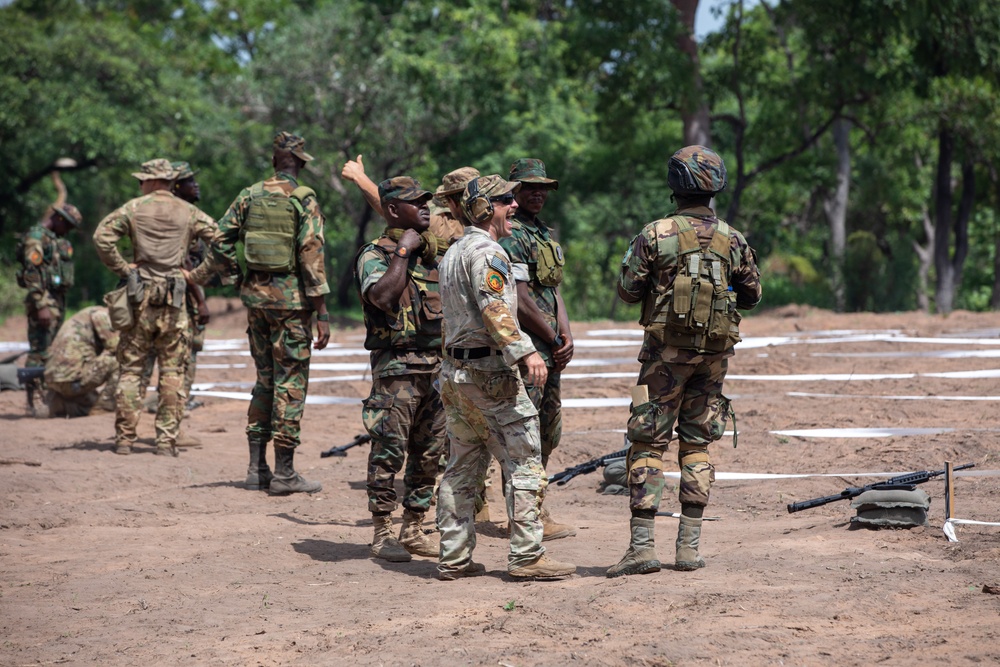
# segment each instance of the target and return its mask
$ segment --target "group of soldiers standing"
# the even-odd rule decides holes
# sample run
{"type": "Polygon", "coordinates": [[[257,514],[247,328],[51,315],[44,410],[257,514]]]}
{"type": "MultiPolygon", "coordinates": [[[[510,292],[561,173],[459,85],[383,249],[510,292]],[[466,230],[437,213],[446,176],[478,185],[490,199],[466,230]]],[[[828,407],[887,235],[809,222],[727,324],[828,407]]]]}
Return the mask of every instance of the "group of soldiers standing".
{"type": "MultiPolygon", "coordinates": [[[[561,373],[574,357],[573,337],[560,290],[565,262],[563,250],[539,215],[557,184],[538,158],[515,159],[506,178],[465,167],[446,174],[433,194],[407,175],[371,182],[359,157],[344,164],[342,177],[354,182],[387,223],[380,236],[357,251],[353,273],[363,309],[373,380],[361,417],[371,440],[366,487],[374,528],[371,555],[398,563],[416,556],[437,558],[441,580],[482,574],[486,568],[473,560],[476,515],[483,516],[484,488],[494,458],[502,474],[510,543],[507,570],[512,577],[559,578],[573,573],[576,566],[550,558],[541,542],[575,535],[575,528],[555,521],[544,504],[549,456],[561,441],[561,373]],[[437,538],[422,526],[435,498],[437,538]],[[392,514],[401,502],[404,511],[398,536],[392,529],[392,514]],[[396,474],[403,474],[404,492],[400,502],[394,484],[396,474]]],[[[248,313],[248,335],[257,375],[248,414],[249,465],[244,485],[276,494],[319,492],[321,485],[296,473],[293,464],[306,398],[311,350],[324,348],[330,339],[323,218],[314,192],[298,183],[298,174],[310,159],[301,137],[283,132],[274,137],[273,176],[242,191],[217,223],[176,190],[186,172],[165,160],[148,161],[137,174],[143,193],[103,219],[93,237],[100,257],[121,279],[130,322],[117,333],[101,324],[100,345],[114,353],[120,375],[115,385],[116,452],[130,453],[141,403],[140,385],[151,354],[159,365],[157,452],[174,456],[195,332],[193,322],[207,318],[201,286],[216,275],[221,284],[237,284],[248,313]],[[187,259],[196,238],[211,250],[199,264],[187,259]],[[132,240],[133,260],[122,258],[116,242],[127,235],[132,240]],[[243,243],[246,271],[237,264],[237,243],[243,243]],[[274,444],[274,469],[267,464],[267,443],[274,444]]],[[[705,564],[698,552],[702,515],[715,474],[708,455],[708,443],[721,438],[731,408],[721,392],[727,361],[738,338],[739,309],[754,308],[762,295],[754,255],[741,234],[713,215],[710,199],[726,185],[725,166],[713,151],[696,145],[677,152],[669,163],[668,182],[677,199],[678,213],[648,225],[633,241],[622,263],[618,292],[625,301],[643,303],[642,367],[628,425],[631,540],[623,560],[608,571],[608,577],[659,571],[653,540],[653,519],[663,491],[662,459],[675,428],[679,439],[681,521],[676,548],[676,568],[693,569],[705,564]]],[[[74,225],[64,209],[50,215],[48,233],[58,240],[74,225]]]]}

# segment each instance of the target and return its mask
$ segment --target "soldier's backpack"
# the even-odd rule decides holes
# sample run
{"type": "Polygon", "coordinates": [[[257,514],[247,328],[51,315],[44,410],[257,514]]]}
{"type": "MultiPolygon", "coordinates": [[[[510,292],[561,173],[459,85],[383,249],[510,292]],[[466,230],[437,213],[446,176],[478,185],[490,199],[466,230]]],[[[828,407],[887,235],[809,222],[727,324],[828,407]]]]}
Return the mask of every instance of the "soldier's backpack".
{"type": "Polygon", "coordinates": [[[702,249],[695,230],[684,216],[671,218],[679,229],[677,235],[658,235],[657,243],[659,255],[676,257],[677,269],[672,285],[658,284],[644,302],[640,322],[646,330],[669,346],[709,353],[722,352],[741,340],[738,327],[741,317],[736,308],[736,295],[728,282],[731,275],[730,256],[731,229],[725,221],[720,220],[707,247],[702,249]]]}
{"type": "Polygon", "coordinates": [[[304,214],[303,200],[316,194],[313,190],[304,186],[297,187],[289,196],[283,194],[264,191],[262,182],[252,186],[246,225],[242,232],[247,269],[275,273],[289,273],[296,269],[296,241],[300,221],[304,214]]]}

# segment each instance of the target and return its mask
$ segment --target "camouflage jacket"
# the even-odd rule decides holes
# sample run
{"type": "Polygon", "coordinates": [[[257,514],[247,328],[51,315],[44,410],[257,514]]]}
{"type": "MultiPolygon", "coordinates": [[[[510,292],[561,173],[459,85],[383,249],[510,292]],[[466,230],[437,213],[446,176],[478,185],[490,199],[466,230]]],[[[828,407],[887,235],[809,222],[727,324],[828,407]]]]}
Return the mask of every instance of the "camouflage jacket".
{"type": "Polygon", "coordinates": [[[517,308],[517,297],[507,252],[484,231],[476,227],[467,227],[465,235],[456,241],[445,254],[440,267],[445,343],[445,347],[473,348],[490,347],[501,351],[502,357],[492,356],[464,362],[470,366],[491,369],[515,365],[517,361],[535,351],[530,339],[521,332],[516,316],[517,308]]]}
{"type": "MultiPolygon", "coordinates": [[[[297,272],[282,273],[248,270],[242,280],[241,299],[247,307],[283,310],[311,310],[308,298],[328,294],[330,290],[327,280],[325,262],[324,218],[315,197],[310,196],[303,201],[305,216],[299,223],[296,241],[297,272]]],[[[222,239],[220,246],[221,254],[231,266],[236,266],[236,245],[241,239],[241,231],[246,227],[251,198],[251,187],[242,190],[219,221],[219,227],[222,239]]],[[[289,195],[299,186],[294,177],[284,172],[279,172],[261,183],[265,192],[289,195]]]]}
{"type": "MultiPolygon", "coordinates": [[[[558,308],[557,294],[559,288],[542,285],[536,277],[536,269],[538,262],[538,243],[552,240],[551,229],[540,220],[518,210],[514,217],[511,237],[501,239],[500,244],[507,252],[512,262],[513,276],[516,282],[523,282],[527,284],[529,293],[541,312],[547,324],[558,334],[560,333],[557,316],[558,308]]],[[[549,366],[553,365],[550,342],[526,330],[534,346],[549,366]]]]}
{"type": "Polygon", "coordinates": [[[22,270],[24,286],[27,290],[26,303],[33,305],[37,309],[56,307],[61,308],[64,301],[66,292],[74,283],[73,248],[68,239],[60,237],[41,224],[36,224],[23,236],[23,251],[22,270]]]}
{"type": "Polygon", "coordinates": [[[464,234],[464,224],[453,216],[448,208],[440,212],[432,211],[429,230],[433,235],[441,239],[452,241],[460,237],[464,234]]]}
{"type": "MultiPolygon", "coordinates": [[[[170,279],[183,279],[182,268],[193,238],[199,238],[212,246],[219,243],[219,231],[213,219],[196,207],[165,190],[158,190],[131,200],[104,218],[99,224],[93,236],[96,250],[103,263],[120,277],[127,277],[129,266],[116,245],[120,239],[127,236],[131,239],[135,264],[144,281],[170,279]]],[[[215,269],[213,261],[204,261],[191,272],[192,281],[199,284],[207,282],[215,269]]]]}
{"type": "MultiPolygon", "coordinates": [[[[678,271],[677,256],[658,256],[657,220],[646,225],[632,241],[622,261],[618,285],[618,294],[627,303],[641,302],[649,291],[659,286],[669,290],[678,271]]],[[[754,252],[740,232],[732,228],[730,243],[730,259],[731,275],[728,282],[737,295],[736,304],[738,309],[752,309],[759,303],[762,294],[759,273],[754,252]]],[[[700,363],[706,355],[695,351],[668,346],[648,334],[644,338],[638,359],[642,361],[660,359],[672,363],[700,363]]],[[[710,207],[694,207],[677,211],[672,217],[685,216],[694,228],[703,248],[707,247],[719,222],[710,207]]],[[[669,235],[677,235],[678,226],[667,218],[667,225],[659,227],[669,235]]],[[[732,356],[733,347],[711,356],[732,356]]]]}
{"type": "Polygon", "coordinates": [[[100,355],[115,356],[119,341],[119,333],[112,329],[107,308],[102,306],[92,306],[79,311],[62,325],[49,349],[50,357],[45,369],[45,381],[51,383],[60,383],[77,381],[84,377],[86,366],[100,355]]]}
{"type": "Polygon", "coordinates": [[[355,264],[355,283],[361,299],[367,332],[365,347],[371,351],[372,374],[375,378],[414,373],[437,373],[441,359],[441,336],[442,312],[437,261],[428,265],[419,253],[413,253],[408,260],[407,283],[393,312],[384,312],[367,299],[368,291],[384,276],[392,259],[397,243],[384,235],[362,247],[357,256],[355,264]]]}

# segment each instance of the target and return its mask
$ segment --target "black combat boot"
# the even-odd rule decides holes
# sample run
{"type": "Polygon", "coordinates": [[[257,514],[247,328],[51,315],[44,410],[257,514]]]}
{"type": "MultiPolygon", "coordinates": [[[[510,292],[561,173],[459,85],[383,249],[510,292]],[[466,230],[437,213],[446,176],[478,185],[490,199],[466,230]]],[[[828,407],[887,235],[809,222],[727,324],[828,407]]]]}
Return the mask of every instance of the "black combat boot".
{"type": "Polygon", "coordinates": [[[274,448],[275,452],[275,469],[269,485],[268,491],[269,495],[285,495],[298,492],[311,493],[322,491],[321,483],[308,481],[295,471],[293,467],[294,448],[280,446],[276,444],[274,448]]]}

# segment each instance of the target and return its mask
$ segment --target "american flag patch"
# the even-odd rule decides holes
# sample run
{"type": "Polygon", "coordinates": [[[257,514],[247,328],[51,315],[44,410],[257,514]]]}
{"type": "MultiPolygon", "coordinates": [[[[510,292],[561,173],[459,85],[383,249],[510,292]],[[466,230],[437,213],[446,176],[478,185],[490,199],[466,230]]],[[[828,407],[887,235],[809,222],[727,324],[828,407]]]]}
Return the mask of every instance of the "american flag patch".
{"type": "Polygon", "coordinates": [[[496,270],[506,276],[510,276],[510,267],[508,263],[498,255],[494,255],[489,258],[488,263],[490,267],[496,270]]]}

